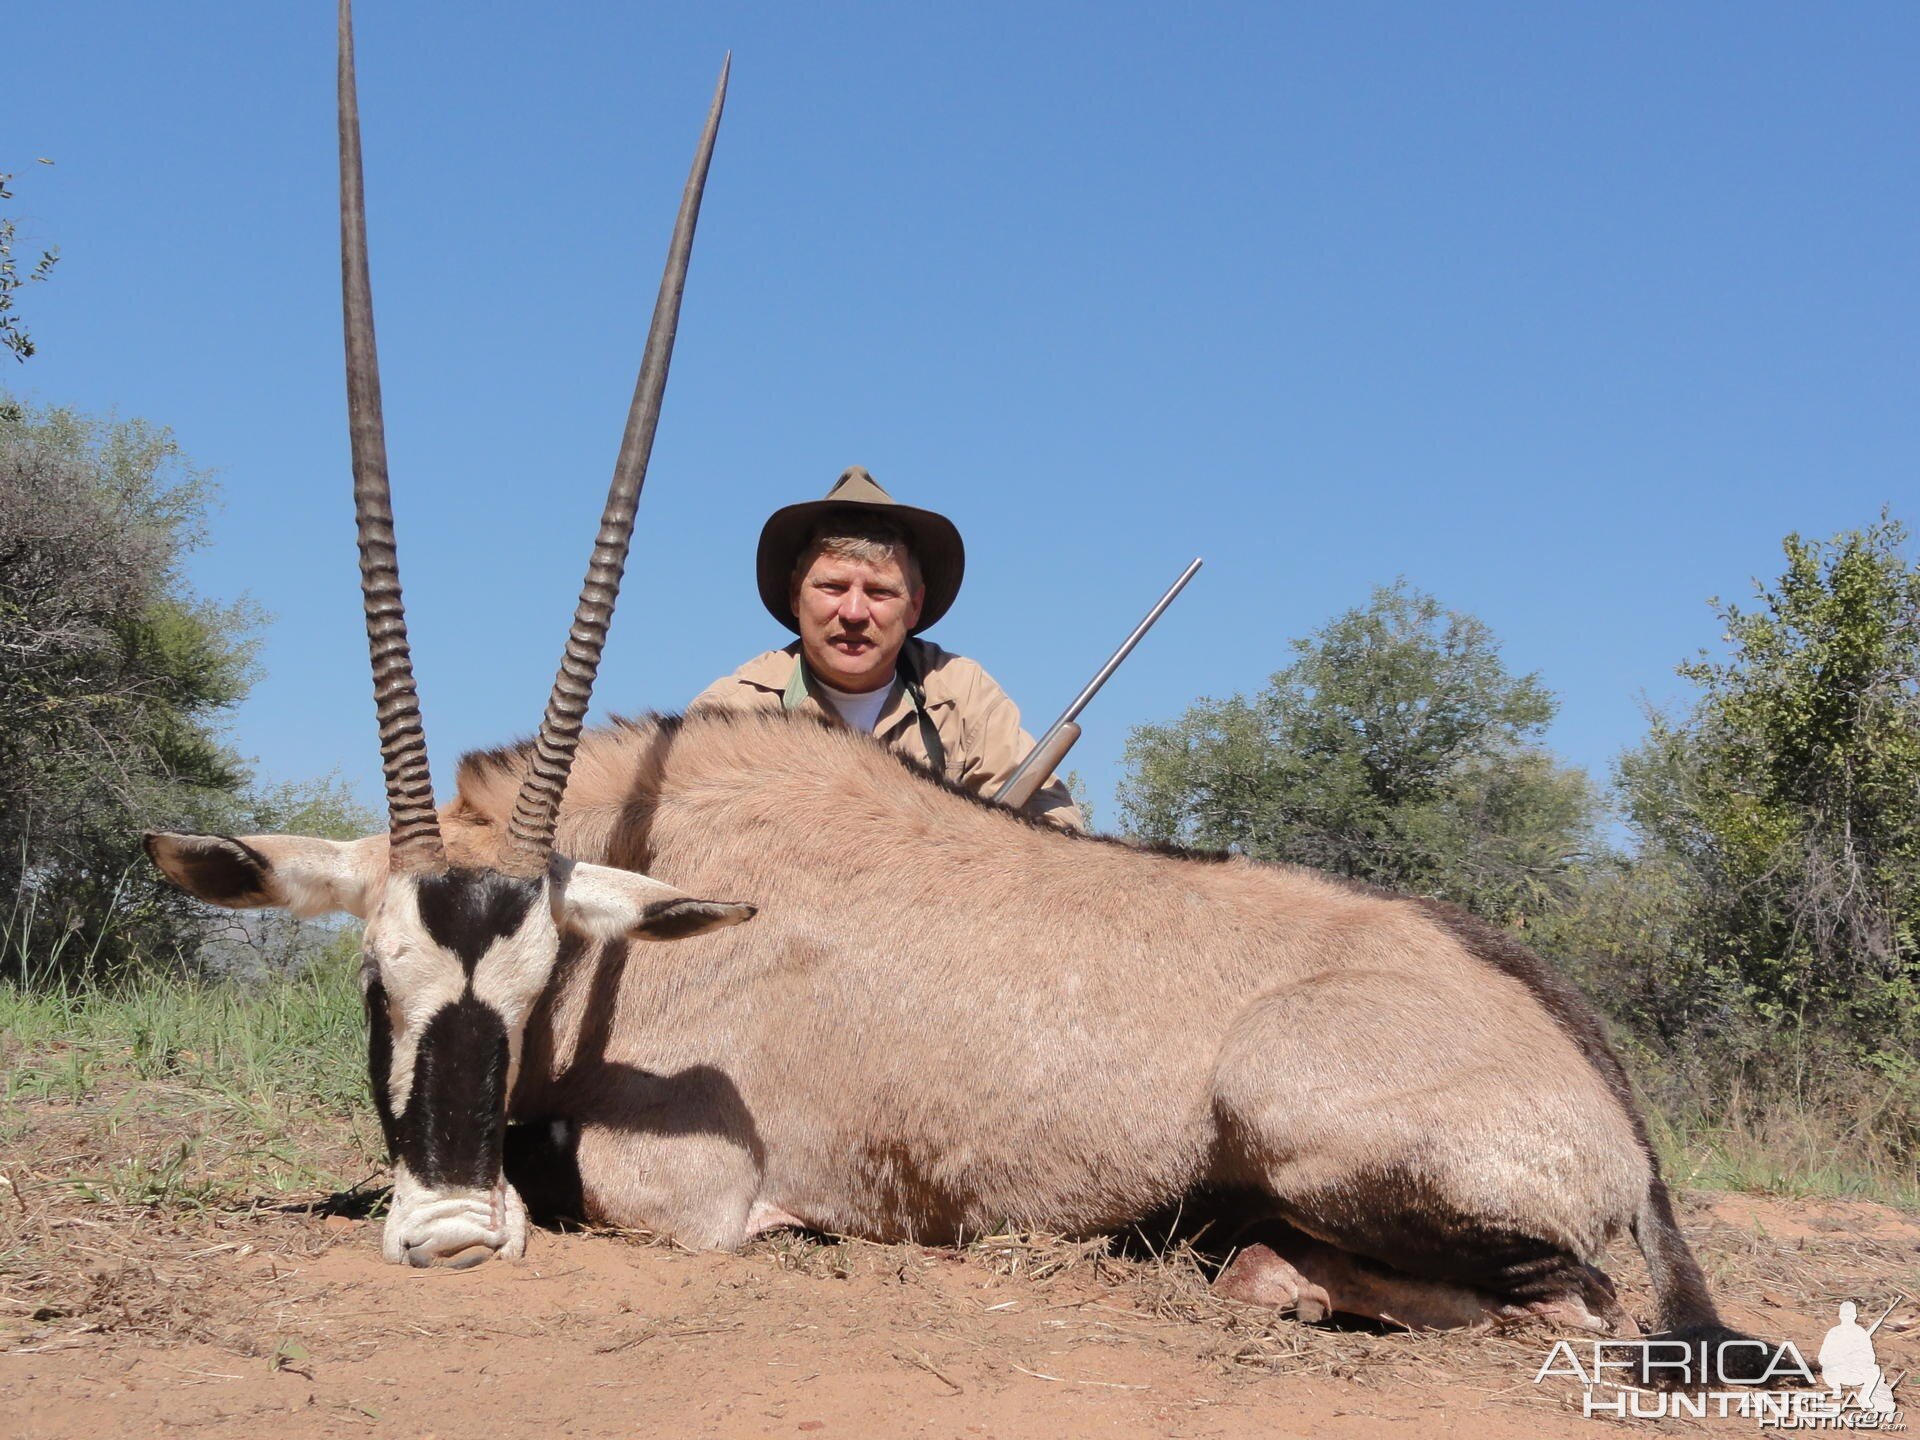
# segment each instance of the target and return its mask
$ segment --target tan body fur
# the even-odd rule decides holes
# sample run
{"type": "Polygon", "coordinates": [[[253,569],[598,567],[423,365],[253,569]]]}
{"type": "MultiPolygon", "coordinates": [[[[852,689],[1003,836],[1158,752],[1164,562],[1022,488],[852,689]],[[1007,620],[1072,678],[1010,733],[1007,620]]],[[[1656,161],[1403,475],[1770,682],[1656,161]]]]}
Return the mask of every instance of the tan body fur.
{"type": "MultiPolygon", "coordinates": [[[[1423,907],[1292,868],[1169,856],[1051,831],[918,778],[865,738],[785,716],[699,717],[591,733],[582,746],[559,824],[558,847],[573,858],[638,869],[690,893],[729,893],[759,907],[754,923],[663,946],[569,946],[528,1027],[512,1116],[573,1121],[584,1200],[591,1217],[663,1231],[692,1246],[737,1247],[756,1229],[791,1219],[835,1233],[939,1243],[1008,1223],[1073,1234],[1123,1225],[1207,1186],[1265,1193],[1275,1214],[1337,1246],[1379,1251],[1354,1216],[1456,1215],[1590,1259],[1641,1210],[1652,1173],[1631,1113],[1569,1033],[1523,983],[1477,957],[1423,907]]],[[[520,751],[469,757],[443,821],[454,860],[487,860],[518,782],[520,751]]]]}

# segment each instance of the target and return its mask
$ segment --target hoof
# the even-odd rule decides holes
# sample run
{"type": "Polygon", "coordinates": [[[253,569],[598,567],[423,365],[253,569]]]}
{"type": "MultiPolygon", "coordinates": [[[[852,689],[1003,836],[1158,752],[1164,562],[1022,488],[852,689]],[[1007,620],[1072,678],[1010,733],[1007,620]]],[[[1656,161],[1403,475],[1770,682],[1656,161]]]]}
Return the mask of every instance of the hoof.
{"type": "Polygon", "coordinates": [[[1216,1278],[1212,1289],[1223,1298],[1290,1311],[1302,1322],[1315,1323],[1325,1320],[1334,1309],[1327,1291],[1307,1277],[1268,1246],[1258,1243],[1241,1248],[1216,1278]]]}

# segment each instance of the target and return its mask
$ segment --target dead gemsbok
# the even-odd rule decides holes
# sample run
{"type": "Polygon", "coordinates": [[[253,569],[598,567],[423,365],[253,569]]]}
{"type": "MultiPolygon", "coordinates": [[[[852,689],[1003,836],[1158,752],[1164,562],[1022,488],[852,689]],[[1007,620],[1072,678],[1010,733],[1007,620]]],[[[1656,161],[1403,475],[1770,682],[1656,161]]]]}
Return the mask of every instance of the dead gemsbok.
{"type": "Polygon", "coordinates": [[[1601,1333],[1634,1329],[1595,1263],[1611,1239],[1631,1231],[1651,1266],[1662,1330],[1697,1340],[1729,1339],[1679,1228],[1622,1069],[1578,994],[1514,941],[1453,908],[1358,888],[1303,869],[1158,854],[1040,826],[912,770],[866,737],[780,713],[655,719],[579,734],[658,407],[698,196],[720,106],[717,97],[690,181],[594,566],[559,683],[537,740],[464,761],[456,799],[435,817],[406,656],[380,446],[350,70],[343,13],[342,120],[350,384],[369,614],[392,831],[348,844],[303,838],[154,835],[149,850],[172,880],[212,903],[362,915],[372,1070],[397,1176],[385,1252],[418,1264],[521,1252],[527,1225],[518,1187],[569,1196],[582,1215],[727,1249],[778,1225],[933,1244],[1011,1224],[1064,1233],[1099,1232],[1207,1196],[1257,1224],[1218,1282],[1228,1294],[1319,1316],[1335,1310],[1426,1327],[1527,1312],[1601,1333]]]}

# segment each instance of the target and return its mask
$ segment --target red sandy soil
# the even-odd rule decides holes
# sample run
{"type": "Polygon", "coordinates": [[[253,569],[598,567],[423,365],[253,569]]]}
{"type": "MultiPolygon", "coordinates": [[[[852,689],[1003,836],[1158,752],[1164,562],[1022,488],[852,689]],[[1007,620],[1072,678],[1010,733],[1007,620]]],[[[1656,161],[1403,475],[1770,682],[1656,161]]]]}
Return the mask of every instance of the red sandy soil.
{"type": "MultiPolygon", "coordinates": [[[[236,1120],[188,1082],[97,1076],[80,1103],[15,1096],[0,1115],[0,1440],[70,1437],[521,1436],[893,1436],[1057,1440],[1084,1435],[1355,1437],[1402,1433],[1487,1440],[1596,1433],[1572,1379],[1535,1380],[1554,1338],[1540,1329],[1428,1336],[1315,1326],[1213,1297],[1190,1249],[1144,1237],[1121,1256],[1104,1243],[1003,1236],[953,1250],[774,1235],[738,1255],[692,1254],[630,1234],[535,1232],[526,1260],[463,1271],[407,1271],[378,1259],[379,1220],[336,1213],[343,1197],[283,1194],[303,1177],[366,1174],[377,1138],[366,1119],[286,1110],[236,1120]]],[[[1698,1194],[1684,1198],[1681,1215],[1731,1324],[1814,1355],[1847,1298],[1870,1320],[1904,1293],[1875,1339],[1890,1375],[1920,1367],[1920,1217],[1870,1203],[1698,1194]]],[[[1631,1313],[1651,1318],[1645,1273],[1636,1256],[1618,1253],[1609,1264],[1631,1313]]],[[[1920,1376],[1901,1386],[1908,1414],[1920,1420],[1920,1376]]],[[[1751,1418],[1707,1422],[1707,1429],[1753,1433],[1751,1418]]],[[[1697,1431],[1703,1422],[1668,1418],[1638,1425],[1697,1431]]]]}
{"type": "MultiPolygon", "coordinates": [[[[536,1233],[527,1260],[459,1272],[406,1272],[378,1260],[377,1222],[281,1211],[197,1213],[45,1206],[36,1225],[31,1191],[16,1202],[16,1238],[37,1231],[40,1271],[21,1271],[22,1239],[0,1290],[0,1434],[31,1440],[112,1435],[679,1436],[937,1436],[1056,1440],[1064,1436],[1470,1436],[1477,1440],[1596,1433],[1571,1380],[1533,1381],[1552,1340],[1544,1331],[1423,1336],[1328,1330],[1212,1300],[1185,1254],[1118,1260],[1094,1246],[1009,1239],[958,1251],[775,1238],[738,1255],[693,1254],[619,1235],[536,1233]]],[[[1733,1322],[1814,1355],[1841,1298],[1856,1298],[1868,1320],[1903,1290],[1920,1296],[1920,1222],[1866,1202],[1793,1202],[1710,1194],[1692,1198],[1684,1215],[1733,1322]]],[[[1920,1363],[1920,1304],[1907,1299],[1875,1337],[1890,1375],[1920,1363]]],[[[1630,1310],[1647,1313],[1644,1273],[1618,1265],[1630,1310]]],[[[1703,1422],[1668,1418],[1639,1426],[1698,1431],[1703,1422]]],[[[1704,1428],[1752,1433],[1754,1420],[1729,1419],[1704,1428]]]]}

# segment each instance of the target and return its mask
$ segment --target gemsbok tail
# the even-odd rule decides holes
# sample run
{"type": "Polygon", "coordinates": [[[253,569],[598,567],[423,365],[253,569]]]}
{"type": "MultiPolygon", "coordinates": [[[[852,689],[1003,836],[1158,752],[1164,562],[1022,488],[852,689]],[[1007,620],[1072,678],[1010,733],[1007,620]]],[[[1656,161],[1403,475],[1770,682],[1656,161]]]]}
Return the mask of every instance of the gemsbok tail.
{"type": "Polygon", "coordinates": [[[1791,1384],[1800,1368],[1777,1366],[1781,1348],[1727,1326],[1719,1316],[1700,1266],[1678,1226],[1668,1189],[1656,1166],[1647,1194],[1632,1224],[1633,1235],[1647,1263],[1658,1305],[1658,1333],[1645,1338],[1640,1379],[1649,1385],[1679,1385],[1683,1388],[1711,1387],[1722,1383],[1753,1384],[1773,1374],[1781,1384],[1791,1384]],[[1684,1361],[1676,1341],[1688,1347],[1684,1361]]]}

